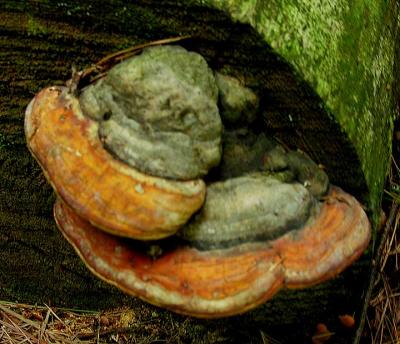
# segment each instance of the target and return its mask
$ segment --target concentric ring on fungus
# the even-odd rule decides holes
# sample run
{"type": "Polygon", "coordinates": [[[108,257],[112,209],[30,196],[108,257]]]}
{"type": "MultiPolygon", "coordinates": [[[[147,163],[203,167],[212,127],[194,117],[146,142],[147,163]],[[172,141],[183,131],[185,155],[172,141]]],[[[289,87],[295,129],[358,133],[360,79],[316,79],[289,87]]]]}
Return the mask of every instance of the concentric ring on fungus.
{"type": "MultiPolygon", "coordinates": [[[[299,288],[308,287],[334,277],[360,256],[369,243],[371,230],[367,215],[355,198],[329,183],[327,175],[304,153],[287,151],[267,138],[264,134],[249,134],[241,129],[222,132],[222,125],[218,113],[215,81],[201,58],[194,57],[204,72],[195,71],[187,78],[190,61],[194,55],[190,54],[182,78],[174,82],[187,98],[193,90],[195,103],[206,94],[213,100],[198,107],[188,100],[183,110],[178,103],[170,108],[179,110],[177,115],[172,111],[154,115],[150,125],[131,108],[128,120],[121,117],[122,109],[138,101],[122,100],[123,105],[115,101],[119,96],[114,92],[111,98],[107,92],[96,98],[89,89],[82,91],[79,98],[67,87],[49,87],[38,93],[26,109],[25,131],[29,148],[39,163],[58,196],[53,212],[58,227],[93,273],[130,294],[151,303],[181,313],[199,317],[211,318],[227,316],[245,312],[268,300],[281,288],[299,288]],[[145,159],[140,154],[140,147],[124,147],[129,138],[128,132],[134,133],[136,142],[141,142],[155,160],[147,161],[142,170],[140,165],[145,159]],[[171,162],[175,148],[181,152],[183,164],[196,163],[181,170],[171,162]],[[107,121],[110,108],[118,129],[110,134],[107,122],[100,131],[99,119],[107,121]],[[208,185],[200,178],[219,162],[219,179],[207,176],[208,185]],[[154,243],[161,251],[155,256],[148,253],[146,240],[164,239],[154,243]],[[157,157],[157,150],[164,138],[169,138],[164,151],[167,157],[157,157]],[[198,88],[192,76],[197,76],[206,83],[198,88]],[[120,124],[133,119],[126,132],[120,124]],[[104,142],[112,147],[111,151],[103,147],[104,142]],[[245,141],[236,140],[246,134],[245,141]],[[150,135],[143,137],[141,129],[150,135]],[[132,163],[124,162],[126,156],[132,163]],[[221,142],[224,148],[221,158],[221,142]]],[[[255,118],[258,97],[249,89],[244,90],[247,97],[234,102],[229,90],[231,81],[236,93],[242,86],[228,78],[218,80],[223,84],[224,113],[230,125],[236,120],[247,125],[255,118]],[[251,109],[251,115],[241,117],[246,109],[251,109]]],[[[165,95],[168,88],[152,82],[161,93],[149,107],[162,106],[175,97],[174,93],[165,95]]],[[[110,88],[118,78],[96,83],[110,88]]],[[[185,54],[182,48],[168,49],[167,53],[185,54]]],[[[142,110],[147,113],[147,104],[142,110]]]]}
{"type": "Polygon", "coordinates": [[[67,92],[67,88],[59,87],[50,87],[38,93],[27,108],[25,120],[25,128],[29,149],[40,164],[47,178],[59,196],[81,216],[97,227],[117,235],[145,240],[162,238],[174,234],[203,203],[205,195],[205,183],[200,179],[189,181],[176,181],[146,175],[112,157],[104,148],[97,134],[98,123],[82,115],[77,98],[67,92]]]}
{"type": "Polygon", "coordinates": [[[181,313],[193,316],[209,318],[226,316],[242,313],[259,305],[269,299],[283,287],[292,288],[307,287],[324,281],[336,275],[358,258],[369,243],[370,235],[369,223],[365,213],[355,199],[334,186],[329,195],[331,201],[323,203],[319,217],[299,231],[292,231],[275,241],[242,244],[228,249],[201,251],[187,245],[182,245],[167,251],[154,260],[127,241],[100,231],[78,216],[60,200],[55,203],[54,214],[59,228],[81,257],[90,270],[99,277],[123,290],[148,302],[181,313]]]}

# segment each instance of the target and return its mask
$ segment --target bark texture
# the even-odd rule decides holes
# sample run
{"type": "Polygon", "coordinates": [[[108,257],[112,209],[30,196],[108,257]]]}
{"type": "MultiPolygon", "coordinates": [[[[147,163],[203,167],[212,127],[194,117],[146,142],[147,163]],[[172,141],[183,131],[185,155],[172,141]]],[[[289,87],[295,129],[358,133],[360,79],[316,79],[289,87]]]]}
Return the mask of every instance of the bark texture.
{"type": "MultiPolygon", "coordinates": [[[[76,1],[53,2],[42,0],[15,1],[3,0],[0,7],[0,299],[94,309],[132,304],[137,310],[138,323],[149,318],[158,319],[163,326],[174,326],[171,319],[185,330],[180,339],[189,342],[261,342],[260,330],[283,342],[308,342],[317,323],[325,322],[336,335],[336,342],[348,343],[353,333],[340,328],[337,315],[346,313],[358,315],[369,270],[370,254],[366,253],[359,262],[333,281],[306,290],[282,292],[265,305],[245,315],[217,321],[204,321],[189,319],[154,308],[126,295],[92,276],[56,229],[52,216],[53,192],[26,147],[23,129],[24,109],[35,93],[45,86],[63,84],[70,76],[72,64],[80,70],[110,53],[151,40],[189,34],[194,37],[181,44],[203,55],[212,68],[240,78],[261,97],[262,114],[257,124],[267,135],[273,135],[290,148],[297,147],[307,152],[315,161],[324,165],[331,180],[376,210],[382,190],[384,169],[388,162],[392,107],[392,90],[386,90],[384,82],[373,83],[363,97],[369,104],[384,94],[389,100],[365,110],[373,113],[362,126],[357,120],[362,112],[355,109],[351,126],[347,124],[346,113],[351,108],[345,95],[350,96],[354,86],[351,82],[335,84],[331,91],[335,98],[328,97],[325,89],[330,90],[328,76],[324,70],[310,67],[325,56],[290,56],[290,44],[277,42],[275,37],[286,37],[284,32],[266,34],[261,27],[269,22],[257,21],[257,14],[269,14],[269,9],[260,5],[279,1],[243,1],[244,7],[239,6],[240,1],[208,1],[207,5],[219,7],[231,13],[233,17],[254,26],[233,22],[229,15],[214,9],[202,7],[201,1],[161,1],[142,0],[133,2],[117,1],[76,1]],[[365,131],[377,133],[371,141],[365,131]],[[369,160],[363,152],[374,152],[369,160]],[[248,9],[246,16],[241,16],[242,8],[248,9]],[[360,142],[366,146],[361,149],[360,142]]],[[[397,6],[389,0],[384,6],[392,6],[392,12],[379,9],[380,16],[367,16],[374,25],[382,26],[387,20],[389,40],[395,41],[398,27],[393,24],[397,14],[397,6]]],[[[336,67],[352,74],[353,58],[363,61],[367,58],[349,49],[347,64],[336,67]]],[[[390,56],[385,55],[386,67],[384,80],[390,80],[390,56]]],[[[371,76],[383,69],[370,70],[371,76]]],[[[364,85],[371,79],[358,81],[364,85]]],[[[286,27],[282,20],[277,27],[286,27]]],[[[352,78],[359,80],[357,72],[352,78]]],[[[380,47],[382,55],[386,48],[380,47]]],[[[324,38],[329,40],[329,31],[324,38]]]]}

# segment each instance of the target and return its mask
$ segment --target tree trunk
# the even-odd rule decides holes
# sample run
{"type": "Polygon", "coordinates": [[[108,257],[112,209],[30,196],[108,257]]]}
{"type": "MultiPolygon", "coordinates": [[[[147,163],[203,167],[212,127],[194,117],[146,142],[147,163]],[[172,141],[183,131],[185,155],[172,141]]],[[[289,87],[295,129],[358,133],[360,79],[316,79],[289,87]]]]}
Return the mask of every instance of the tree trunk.
{"type": "MultiPolygon", "coordinates": [[[[52,217],[52,207],[55,198],[40,169],[27,150],[23,127],[24,109],[35,93],[46,86],[63,84],[70,76],[72,66],[83,69],[107,54],[148,41],[182,35],[192,35],[182,45],[203,55],[214,70],[222,70],[240,78],[261,96],[263,130],[290,147],[303,149],[317,162],[324,165],[331,181],[354,195],[369,207],[371,217],[375,218],[379,207],[390,150],[389,146],[394,109],[391,85],[394,45],[397,35],[397,5],[390,1],[381,6],[359,6],[353,16],[362,21],[357,28],[351,27],[352,19],[345,9],[348,1],[336,1],[344,9],[336,13],[343,24],[341,38],[334,37],[337,50],[312,54],[318,47],[317,42],[327,42],[330,33],[325,31],[323,36],[303,41],[304,53],[298,54],[295,45],[306,31],[296,31],[307,11],[299,10],[298,22],[284,21],[273,11],[274,1],[260,1],[255,5],[246,5],[246,1],[205,1],[208,7],[200,6],[203,1],[165,1],[143,0],[127,3],[120,1],[68,1],[57,3],[40,0],[17,1],[3,0],[0,6],[0,299],[94,309],[127,305],[137,307],[138,322],[150,314],[166,321],[162,326],[173,326],[170,317],[187,331],[180,339],[189,342],[261,342],[260,330],[283,342],[308,341],[317,323],[325,322],[336,335],[336,342],[348,343],[354,332],[341,329],[337,316],[346,313],[358,315],[361,308],[364,288],[368,281],[371,249],[353,266],[334,280],[309,289],[297,291],[283,291],[263,306],[245,315],[217,321],[206,321],[189,319],[147,305],[92,276],[69,245],[58,232],[52,217]],[[381,60],[365,54],[364,38],[370,38],[369,43],[376,42],[383,32],[389,35],[374,52],[381,60]],[[358,42],[359,52],[352,51],[352,44],[358,42]],[[276,18],[276,30],[271,29],[272,19],[276,18]],[[285,32],[293,39],[284,41],[285,32]],[[225,10],[226,14],[217,10],[213,6],[225,10]],[[233,22],[230,16],[244,23],[233,22]],[[383,27],[377,34],[375,27],[383,27]],[[357,106],[350,102],[357,98],[357,106]]],[[[284,17],[296,19],[288,15],[289,9],[276,7],[284,17]]],[[[309,19],[316,25],[325,19],[322,15],[309,19]]]]}

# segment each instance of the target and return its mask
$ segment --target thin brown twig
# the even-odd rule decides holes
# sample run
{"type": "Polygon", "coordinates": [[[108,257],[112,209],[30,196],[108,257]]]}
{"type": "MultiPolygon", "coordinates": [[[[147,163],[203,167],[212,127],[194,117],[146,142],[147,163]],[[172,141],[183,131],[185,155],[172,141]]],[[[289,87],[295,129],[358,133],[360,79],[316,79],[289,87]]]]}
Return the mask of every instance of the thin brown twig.
{"type": "MultiPolygon", "coordinates": [[[[89,83],[91,83],[105,76],[110,68],[115,64],[120,62],[141,52],[144,48],[152,46],[174,43],[183,40],[190,38],[192,36],[184,36],[169,38],[145,43],[122,50],[111,54],[104,57],[90,67],[87,68],[81,72],[79,76],[80,80],[82,80],[91,77],[89,83]],[[98,73],[95,75],[91,74],[98,73]]],[[[77,87],[79,80],[75,83],[77,87]]]]}
{"type": "Polygon", "coordinates": [[[141,50],[147,47],[152,46],[167,44],[177,42],[186,39],[191,38],[189,37],[191,36],[187,35],[185,36],[175,37],[164,39],[154,41],[145,43],[132,47],[119,51],[113,54],[107,56],[101,59],[97,64],[97,65],[101,65],[105,64],[111,60],[120,56],[127,55],[125,54],[131,53],[138,50],[141,50]]]}
{"type": "MultiPolygon", "coordinates": [[[[5,307],[19,308],[32,309],[47,310],[47,306],[31,305],[23,303],[16,303],[8,301],[1,301],[0,299],[0,305],[7,306],[5,307]]],[[[76,315],[84,314],[89,315],[96,315],[100,312],[93,310],[81,310],[83,309],[57,307],[57,310],[70,313],[76,315]]]]}
{"type": "Polygon", "coordinates": [[[383,280],[384,284],[384,288],[386,296],[386,298],[388,302],[388,316],[384,317],[385,323],[385,328],[388,330],[386,331],[392,338],[392,331],[394,327],[395,329],[395,323],[391,323],[392,319],[394,322],[394,316],[393,316],[395,313],[393,305],[393,300],[389,297],[392,293],[392,291],[389,283],[387,279],[385,277],[383,280]]]}
{"type": "Polygon", "coordinates": [[[396,217],[395,223],[394,224],[394,228],[390,240],[385,243],[388,248],[384,251],[386,251],[381,264],[380,269],[381,273],[383,271],[386,265],[388,257],[389,257],[390,248],[392,245],[397,232],[397,229],[400,218],[400,212],[399,212],[396,217]]]}
{"type": "Polygon", "coordinates": [[[400,171],[400,169],[398,165],[394,156],[392,155],[391,159],[393,164],[394,164],[396,171],[400,171]]]}
{"type": "Polygon", "coordinates": [[[43,335],[45,331],[49,320],[50,312],[48,309],[46,315],[44,322],[43,320],[39,333],[39,341],[41,341],[43,337],[43,335]]]}
{"type": "Polygon", "coordinates": [[[57,315],[46,303],[45,306],[48,310],[56,319],[60,321],[60,322],[67,330],[72,335],[73,335],[72,331],[57,315]]]}

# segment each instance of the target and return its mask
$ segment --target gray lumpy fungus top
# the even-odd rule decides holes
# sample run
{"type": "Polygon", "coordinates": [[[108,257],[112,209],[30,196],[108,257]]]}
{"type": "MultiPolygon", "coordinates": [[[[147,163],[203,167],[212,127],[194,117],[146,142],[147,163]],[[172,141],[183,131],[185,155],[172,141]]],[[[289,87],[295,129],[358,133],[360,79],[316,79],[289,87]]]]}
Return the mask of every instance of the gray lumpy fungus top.
{"type": "Polygon", "coordinates": [[[251,171],[268,172],[278,176],[278,172],[286,175],[286,182],[300,182],[314,197],[319,198],[323,197],[329,190],[329,179],[326,173],[305,153],[301,151],[291,151],[285,149],[263,133],[259,134],[252,133],[247,130],[240,129],[233,131],[225,131],[223,141],[223,154],[220,166],[221,177],[224,179],[241,176],[251,171]]]}
{"type": "Polygon", "coordinates": [[[215,75],[216,81],[219,91],[220,112],[224,123],[231,124],[235,123],[244,124],[248,124],[254,121],[257,115],[259,104],[259,98],[250,88],[246,87],[236,78],[216,72],[215,75]]]}
{"type": "Polygon", "coordinates": [[[299,183],[288,183],[284,181],[283,175],[276,176],[268,173],[256,173],[248,175],[229,179],[223,182],[217,182],[210,185],[207,190],[206,200],[201,210],[187,225],[183,227],[179,235],[197,247],[203,249],[221,248],[252,241],[267,240],[273,240],[291,230],[302,227],[309,218],[313,210],[317,205],[315,200],[305,187],[299,183]]]}
{"type": "Polygon", "coordinates": [[[187,180],[204,176],[210,168],[218,165],[221,157],[221,141],[222,125],[217,106],[218,91],[213,73],[202,56],[177,46],[160,46],[145,49],[141,55],[129,59],[113,67],[104,78],[83,90],[80,96],[80,104],[84,114],[99,122],[99,134],[106,148],[121,160],[143,172],[152,175],[169,178],[187,180]]]}

